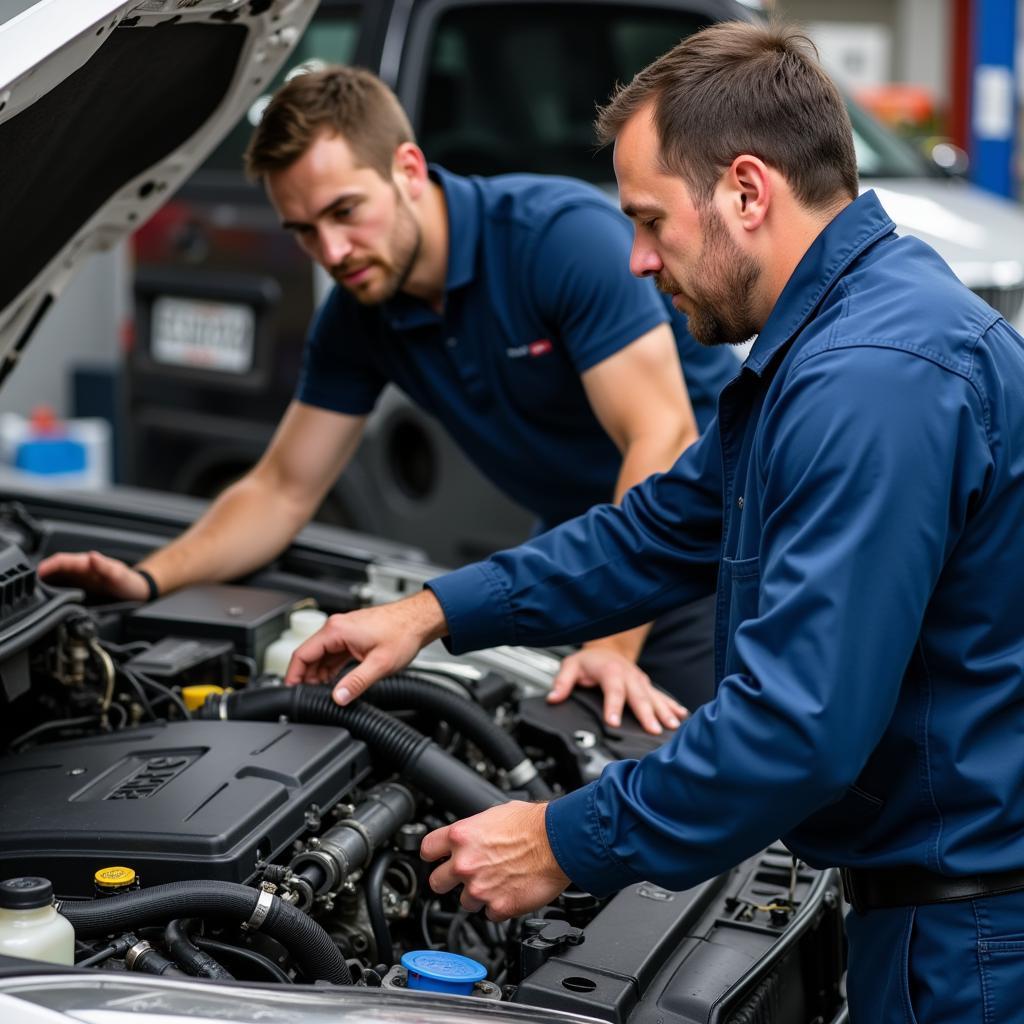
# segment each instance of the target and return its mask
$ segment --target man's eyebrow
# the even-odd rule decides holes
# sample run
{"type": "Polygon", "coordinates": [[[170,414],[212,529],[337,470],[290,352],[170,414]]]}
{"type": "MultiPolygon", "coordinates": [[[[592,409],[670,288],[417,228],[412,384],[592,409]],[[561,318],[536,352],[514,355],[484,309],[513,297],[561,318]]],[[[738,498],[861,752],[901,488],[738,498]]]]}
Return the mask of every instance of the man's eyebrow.
{"type": "MultiPolygon", "coordinates": [[[[344,192],[333,199],[322,208],[314,214],[314,219],[318,219],[323,216],[328,214],[344,203],[363,198],[363,193],[357,190],[344,192]]],[[[305,222],[299,221],[281,221],[282,228],[292,230],[311,226],[305,222]]]]}
{"type": "Polygon", "coordinates": [[[635,219],[643,216],[658,215],[662,215],[663,211],[660,206],[642,202],[637,203],[628,203],[622,206],[622,212],[631,219],[635,219]]]}

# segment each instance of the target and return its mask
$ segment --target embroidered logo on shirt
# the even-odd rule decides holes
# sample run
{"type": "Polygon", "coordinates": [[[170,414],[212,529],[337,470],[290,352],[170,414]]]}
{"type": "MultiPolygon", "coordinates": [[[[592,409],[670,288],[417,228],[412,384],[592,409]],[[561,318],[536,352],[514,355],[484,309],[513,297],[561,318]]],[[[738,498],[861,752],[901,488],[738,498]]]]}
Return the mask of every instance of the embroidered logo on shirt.
{"type": "Polygon", "coordinates": [[[528,344],[514,347],[510,347],[506,349],[506,355],[510,358],[518,358],[529,357],[534,358],[548,354],[553,351],[553,347],[552,342],[548,339],[538,339],[528,344]]]}

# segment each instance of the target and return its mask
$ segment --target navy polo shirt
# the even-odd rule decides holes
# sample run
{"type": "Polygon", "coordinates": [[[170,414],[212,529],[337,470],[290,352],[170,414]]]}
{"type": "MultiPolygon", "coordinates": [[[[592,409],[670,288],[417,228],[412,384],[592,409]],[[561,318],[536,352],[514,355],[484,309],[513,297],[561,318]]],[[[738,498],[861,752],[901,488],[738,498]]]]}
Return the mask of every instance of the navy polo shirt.
{"type": "Polygon", "coordinates": [[[431,174],[444,190],[449,220],[449,254],[444,311],[439,315],[422,301],[401,292],[381,306],[362,306],[341,287],[334,288],[317,314],[310,332],[297,397],[303,403],[353,415],[369,414],[386,383],[394,382],[418,405],[439,419],[477,467],[508,495],[552,525],[612,498],[622,456],[592,412],[579,375],[671,317],[692,402],[701,429],[712,418],[719,389],[737,373],[739,363],[731,352],[703,348],[687,333],[684,321],[648,280],[636,280],[627,272],[632,228],[601,191],[573,179],[528,175],[466,179],[432,165],[431,174]]]}

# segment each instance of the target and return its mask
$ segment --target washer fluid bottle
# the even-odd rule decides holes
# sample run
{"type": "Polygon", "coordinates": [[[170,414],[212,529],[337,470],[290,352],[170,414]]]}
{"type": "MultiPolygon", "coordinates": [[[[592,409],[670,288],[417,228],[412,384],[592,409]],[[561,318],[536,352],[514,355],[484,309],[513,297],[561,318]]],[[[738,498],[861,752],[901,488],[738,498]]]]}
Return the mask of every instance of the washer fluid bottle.
{"type": "Polygon", "coordinates": [[[11,878],[0,883],[0,954],[9,956],[69,965],[74,963],[75,934],[72,924],[57,912],[54,904],[52,883],[47,879],[33,876],[11,878]]]}
{"type": "Polygon", "coordinates": [[[319,630],[327,621],[327,613],[314,609],[301,609],[290,614],[289,627],[265,649],[263,668],[264,673],[283,677],[293,653],[303,642],[319,630]]]}

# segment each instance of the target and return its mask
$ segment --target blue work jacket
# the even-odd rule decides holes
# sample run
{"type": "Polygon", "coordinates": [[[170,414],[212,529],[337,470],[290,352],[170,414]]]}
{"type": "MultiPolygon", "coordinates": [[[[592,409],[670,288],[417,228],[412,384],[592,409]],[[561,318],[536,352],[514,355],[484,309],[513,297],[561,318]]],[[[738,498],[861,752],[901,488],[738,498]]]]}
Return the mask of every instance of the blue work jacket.
{"type": "Polygon", "coordinates": [[[548,835],[558,862],[579,887],[602,894],[644,877],[679,890],[726,869],[780,837],[811,865],[920,866],[954,876],[1024,867],[1024,342],[997,313],[965,288],[932,250],[917,239],[900,238],[872,192],[845,208],[814,241],[784,289],[740,374],[720,395],[718,419],[672,469],[631,490],[620,508],[605,505],[517,548],[434,581],[457,651],[500,643],[541,644],[600,636],[643,622],[717,587],[717,697],[644,760],[611,764],[597,781],[551,803],[547,815],[548,835]]]}

